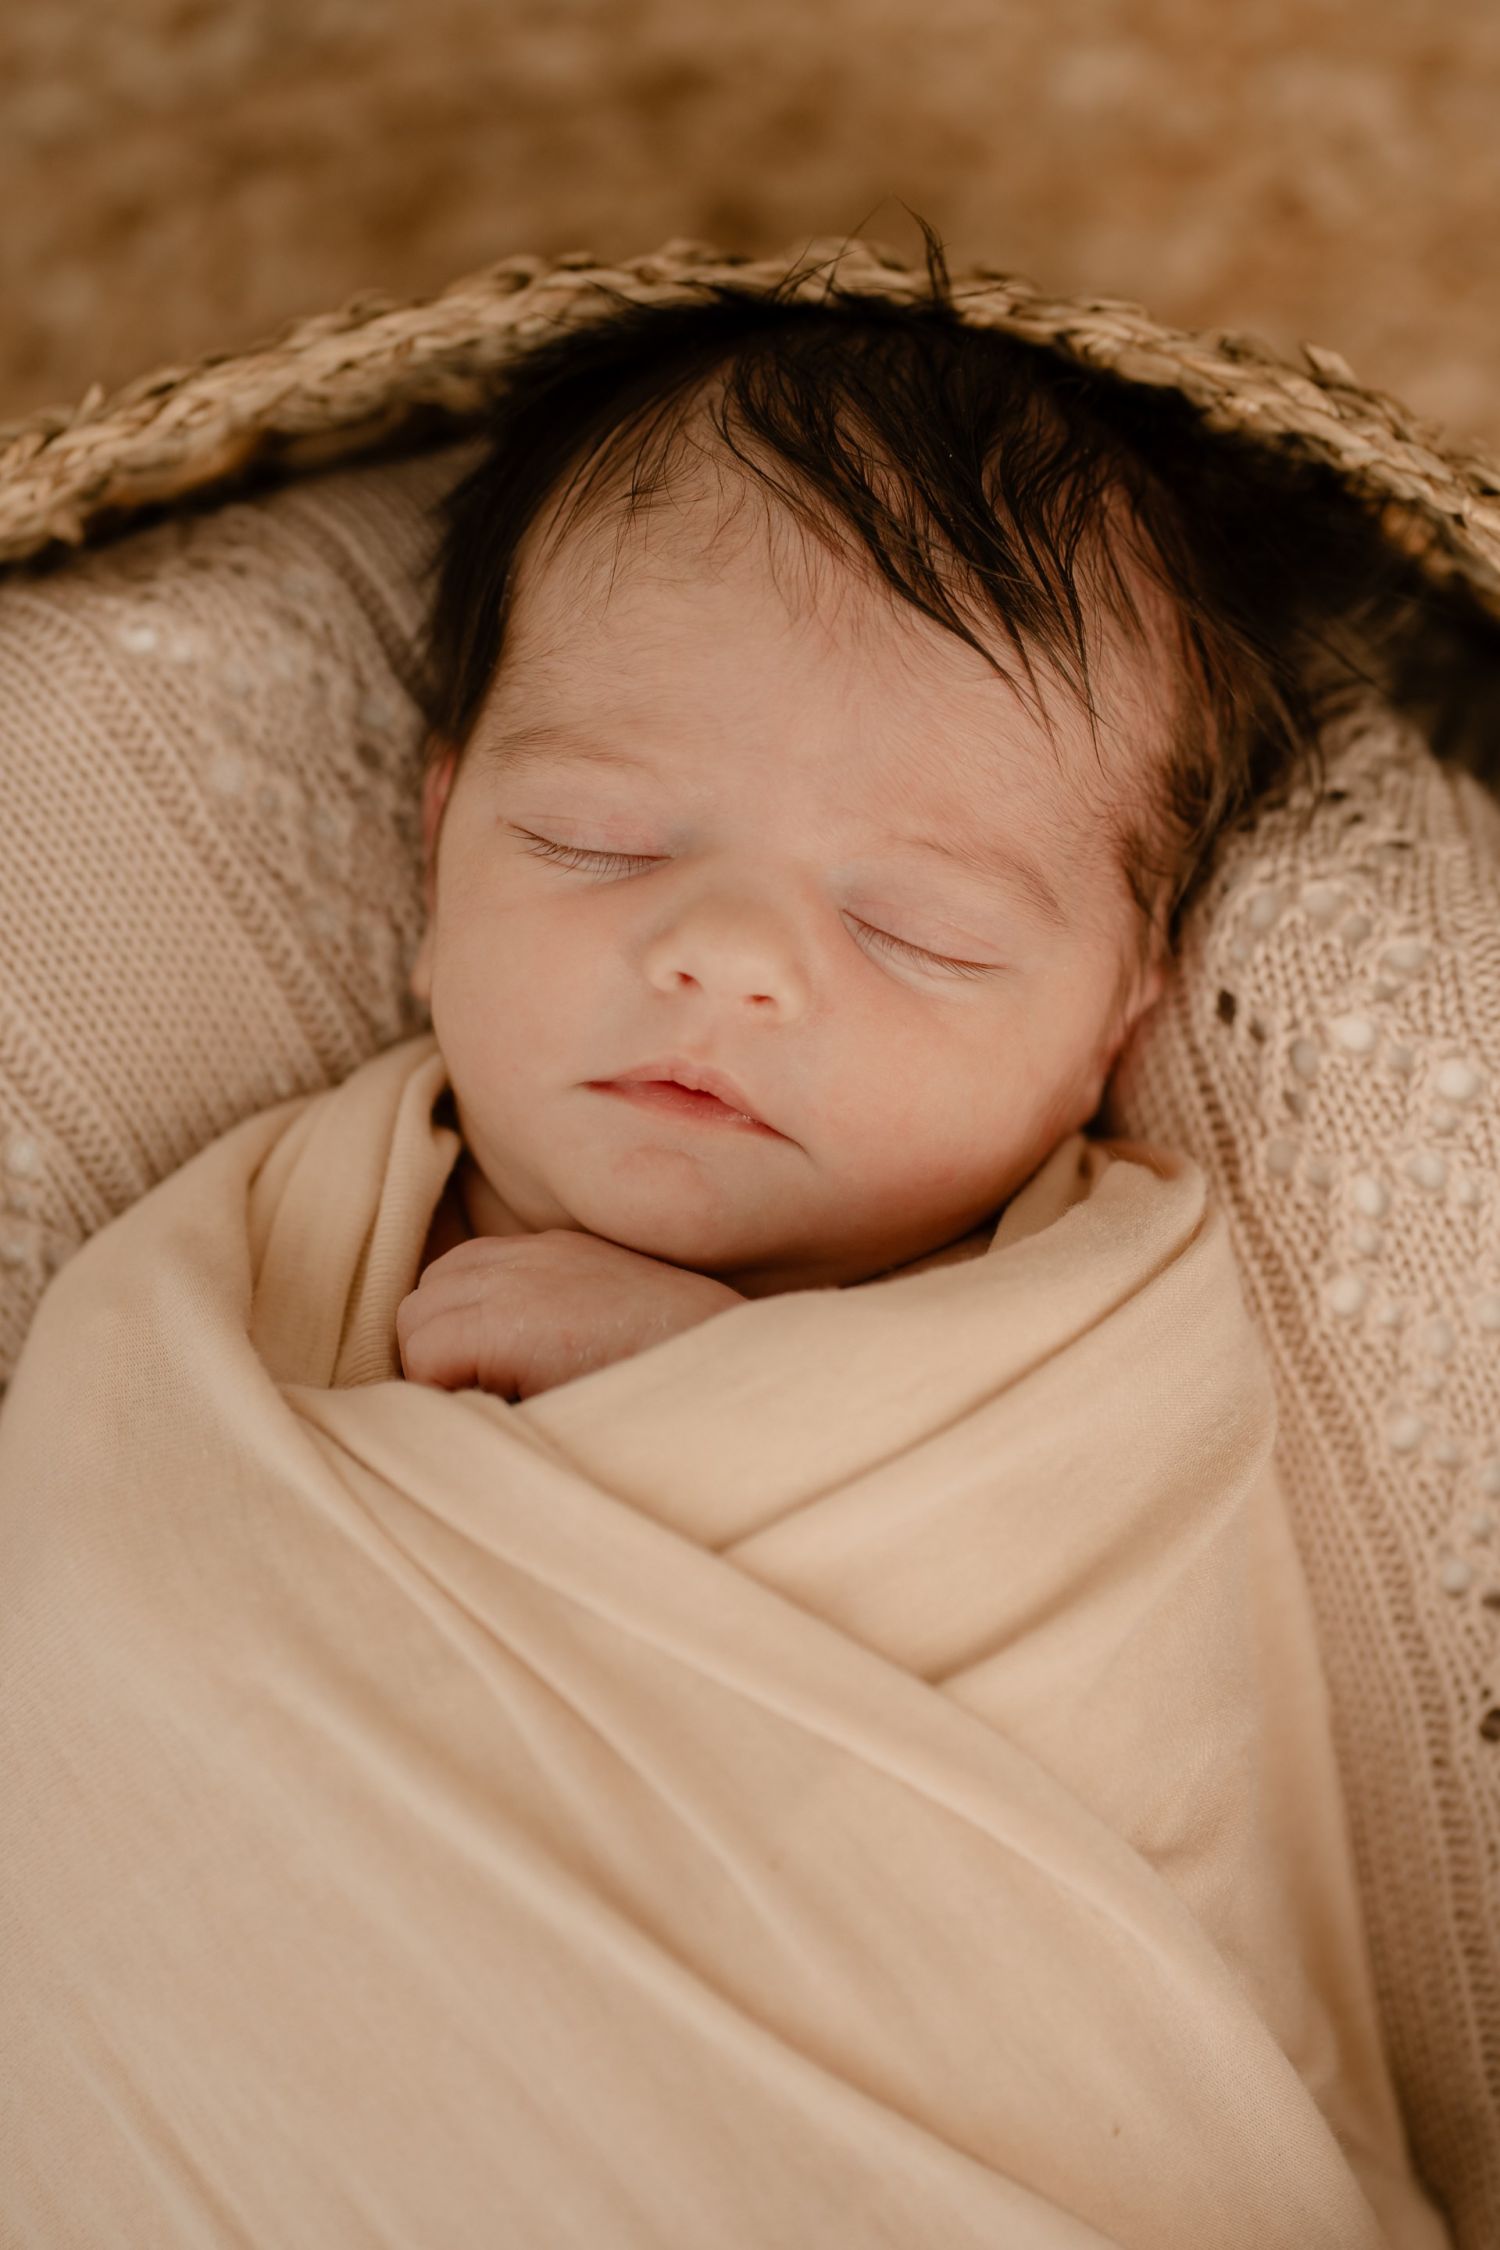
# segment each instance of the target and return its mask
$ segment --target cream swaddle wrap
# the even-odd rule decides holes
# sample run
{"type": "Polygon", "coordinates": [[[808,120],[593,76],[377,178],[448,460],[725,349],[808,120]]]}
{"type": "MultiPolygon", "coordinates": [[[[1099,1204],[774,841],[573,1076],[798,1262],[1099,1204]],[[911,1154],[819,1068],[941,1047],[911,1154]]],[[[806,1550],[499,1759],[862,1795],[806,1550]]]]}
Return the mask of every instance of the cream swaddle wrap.
{"type": "Polygon", "coordinates": [[[0,1722],[9,1831],[0,1864],[0,2237],[6,2244],[574,2250],[996,2250],[1407,2250],[1446,2239],[1411,2177],[1379,2047],[1308,1606],[1272,1469],[1271,1384],[1200,1169],[1151,1147],[1070,1137],[1011,1202],[982,1254],[858,1285],[749,1300],[644,1352],[518,1404],[401,1381],[394,1322],[460,1143],[434,1113],[448,1079],[427,1033],[380,1053],[342,1085],[247,1119],[95,1235],[48,1290],[0,1417],[0,1722]]]}

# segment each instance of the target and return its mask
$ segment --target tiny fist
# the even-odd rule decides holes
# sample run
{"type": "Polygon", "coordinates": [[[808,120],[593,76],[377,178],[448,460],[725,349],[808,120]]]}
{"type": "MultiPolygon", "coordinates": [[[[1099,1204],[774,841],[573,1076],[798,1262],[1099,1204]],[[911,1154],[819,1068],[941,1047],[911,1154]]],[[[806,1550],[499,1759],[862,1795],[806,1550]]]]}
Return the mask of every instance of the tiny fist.
{"type": "Polygon", "coordinates": [[[553,1229],[533,1236],[473,1239],[434,1261],[396,1311],[397,1340],[405,1379],[446,1389],[479,1388],[516,1403],[642,1351],[742,1300],[730,1286],[575,1229],[553,1229]]]}

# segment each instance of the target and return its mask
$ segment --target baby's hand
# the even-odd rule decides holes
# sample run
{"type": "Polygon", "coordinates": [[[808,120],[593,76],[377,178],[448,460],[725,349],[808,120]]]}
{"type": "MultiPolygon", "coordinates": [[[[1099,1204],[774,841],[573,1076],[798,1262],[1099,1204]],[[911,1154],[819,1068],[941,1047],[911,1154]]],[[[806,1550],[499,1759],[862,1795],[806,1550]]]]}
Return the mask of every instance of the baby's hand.
{"type": "Polygon", "coordinates": [[[533,1235],[473,1237],[434,1261],[398,1307],[396,1327],[405,1378],[449,1389],[477,1387],[515,1402],[635,1353],[745,1300],[729,1285],[576,1230],[548,1229],[533,1235]]]}

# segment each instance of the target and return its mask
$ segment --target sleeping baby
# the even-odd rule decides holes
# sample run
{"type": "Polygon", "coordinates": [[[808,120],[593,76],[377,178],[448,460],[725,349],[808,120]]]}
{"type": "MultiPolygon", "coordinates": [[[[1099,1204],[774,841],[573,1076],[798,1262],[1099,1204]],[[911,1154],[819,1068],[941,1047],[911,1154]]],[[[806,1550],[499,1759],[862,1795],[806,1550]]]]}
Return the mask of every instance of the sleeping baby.
{"type": "Polygon", "coordinates": [[[525,354],[498,409],[486,457],[449,498],[427,645],[426,926],[410,985],[430,1009],[463,1145],[397,1325],[408,1379],[523,1398],[634,1352],[748,1297],[855,1284],[926,1259],[982,1252],[1001,1210],[1061,1140],[1094,1118],[1113,1061],[1169,974],[1173,933],[1216,826],[1298,750],[1298,637],[1223,520],[1196,539],[1165,481],[1112,425],[1100,385],[1007,337],[960,326],[934,244],[930,303],[796,302],[707,288],[701,302],[633,306],[525,354]]]}
{"type": "Polygon", "coordinates": [[[1172,974],[1178,921],[1216,832],[1315,742],[1293,582],[1330,589],[1305,552],[1278,578],[1249,520],[1275,511],[1193,473],[1192,517],[1086,373],[956,319],[934,247],[930,301],[736,295],[622,309],[521,355],[478,464],[446,501],[427,653],[426,924],[410,977],[433,1022],[332,1086],[245,1118],[92,1237],[43,1300],[0,1422],[0,1775],[3,1779],[0,2238],[193,2250],[248,2244],[895,2250],[1443,2250],[1444,2232],[1412,2174],[1380,2038],[1314,1624],[1274,1466],[1275,1396],[1203,1169],[1183,1153],[1090,1136],[1115,1059],[1172,974]]]}

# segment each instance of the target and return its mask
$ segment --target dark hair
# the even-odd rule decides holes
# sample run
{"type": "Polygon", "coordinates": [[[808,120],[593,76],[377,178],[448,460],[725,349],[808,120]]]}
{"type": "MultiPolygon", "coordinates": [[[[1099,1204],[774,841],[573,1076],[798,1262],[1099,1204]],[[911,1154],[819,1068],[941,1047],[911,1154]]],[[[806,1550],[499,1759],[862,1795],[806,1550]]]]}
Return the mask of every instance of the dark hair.
{"type": "Polygon", "coordinates": [[[433,758],[466,746],[501,660],[519,549],[529,527],[555,498],[560,529],[600,502],[636,444],[623,494],[627,522],[665,483],[673,442],[701,403],[723,448],[826,545],[864,554],[899,595],[1003,669],[979,633],[999,623],[1034,687],[1029,649],[1042,651],[1079,701],[1099,749],[1078,575],[1128,633],[1144,631],[1118,558],[1124,548],[1169,595],[1178,635],[1177,695],[1148,805],[1122,814],[1117,843],[1122,874],[1139,910],[1139,962],[1148,958],[1155,922],[1172,946],[1220,830],[1309,767],[1322,779],[1319,727],[1373,679],[1371,624],[1410,572],[1320,467],[1200,427],[1185,399],[1113,380],[1049,348],[962,321],[936,236],[924,223],[929,294],[908,303],[840,289],[831,274],[817,300],[789,296],[808,277],[796,271],[771,292],[702,281],[685,301],[629,302],[525,349],[510,366],[489,417],[484,455],[444,499],[419,689],[433,758]]]}

